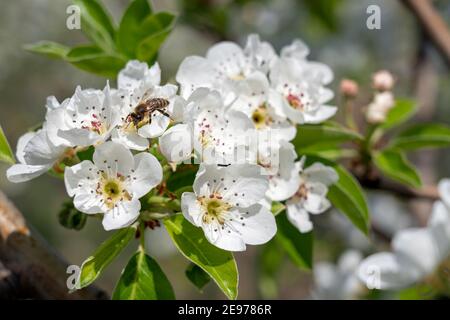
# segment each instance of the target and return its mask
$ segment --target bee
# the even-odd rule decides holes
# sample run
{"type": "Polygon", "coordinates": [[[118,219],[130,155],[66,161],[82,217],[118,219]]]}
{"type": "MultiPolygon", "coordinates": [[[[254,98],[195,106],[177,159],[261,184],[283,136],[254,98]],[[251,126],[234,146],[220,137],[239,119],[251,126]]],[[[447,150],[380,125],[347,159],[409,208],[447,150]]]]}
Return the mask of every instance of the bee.
{"type": "Polygon", "coordinates": [[[135,108],[133,112],[128,115],[128,122],[133,123],[136,128],[138,127],[139,123],[148,117],[148,124],[150,124],[152,119],[152,114],[156,111],[160,113],[169,118],[171,117],[165,110],[169,104],[169,101],[163,98],[150,98],[139,103],[135,108]]]}

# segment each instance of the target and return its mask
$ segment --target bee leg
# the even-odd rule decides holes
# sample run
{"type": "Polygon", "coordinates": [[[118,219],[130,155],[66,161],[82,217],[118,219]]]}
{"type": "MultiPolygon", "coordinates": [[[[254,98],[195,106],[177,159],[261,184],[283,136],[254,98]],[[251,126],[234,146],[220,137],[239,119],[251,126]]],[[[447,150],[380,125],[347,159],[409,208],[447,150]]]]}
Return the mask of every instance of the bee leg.
{"type": "Polygon", "coordinates": [[[159,112],[170,119],[171,118],[169,114],[166,112],[160,109],[157,109],[158,113],[159,112]]]}

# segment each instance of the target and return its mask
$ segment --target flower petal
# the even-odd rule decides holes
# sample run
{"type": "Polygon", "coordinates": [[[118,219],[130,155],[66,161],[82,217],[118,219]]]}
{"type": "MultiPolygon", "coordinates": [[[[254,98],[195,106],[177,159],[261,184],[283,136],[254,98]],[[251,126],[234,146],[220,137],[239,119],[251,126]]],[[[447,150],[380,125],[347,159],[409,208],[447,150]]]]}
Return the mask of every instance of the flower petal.
{"type": "Polygon", "coordinates": [[[16,183],[28,181],[37,177],[45,173],[51,168],[52,164],[46,165],[32,165],[20,164],[16,164],[7,169],[6,173],[7,179],[11,182],[16,183]]]}
{"type": "Polygon", "coordinates": [[[412,228],[399,231],[395,236],[392,242],[393,250],[397,256],[401,257],[409,262],[412,267],[419,271],[416,272],[424,276],[433,272],[440,262],[441,258],[438,245],[435,240],[431,231],[423,228],[412,228]]]}
{"type": "Polygon", "coordinates": [[[305,233],[309,232],[313,229],[313,225],[311,221],[310,220],[308,212],[299,204],[293,203],[289,201],[286,203],[287,211],[287,215],[288,219],[300,232],[305,233]]]}
{"type": "Polygon", "coordinates": [[[419,279],[418,275],[407,271],[410,269],[408,263],[400,259],[395,254],[387,252],[381,252],[370,256],[363,260],[358,269],[357,275],[364,284],[370,289],[380,289],[384,290],[405,288],[409,286],[419,279]]]}
{"type": "Polygon", "coordinates": [[[321,123],[327,120],[335,115],[337,111],[337,107],[333,106],[329,106],[321,105],[314,113],[310,113],[306,112],[303,114],[305,123],[316,124],[321,123]]]}
{"type": "Polygon", "coordinates": [[[169,162],[180,162],[190,158],[192,153],[193,148],[192,143],[192,129],[190,125],[186,124],[177,124],[166,131],[159,139],[159,143],[160,151],[169,162]]]}
{"type": "Polygon", "coordinates": [[[105,213],[103,219],[102,224],[106,231],[123,228],[128,226],[132,224],[136,220],[139,215],[141,207],[139,200],[133,199],[134,200],[123,202],[118,202],[117,206],[105,213]]]}
{"type": "Polygon", "coordinates": [[[237,231],[244,242],[251,245],[259,245],[268,242],[276,233],[277,229],[274,216],[270,211],[259,204],[255,204],[245,208],[235,208],[233,214],[240,218],[234,218],[230,225],[237,231]]]}
{"type": "Polygon", "coordinates": [[[134,198],[138,199],[148,193],[148,192],[162,181],[162,169],[161,165],[154,155],[148,153],[140,153],[134,156],[134,170],[133,175],[136,179],[132,181],[131,190],[133,193],[134,198]]]}
{"type": "Polygon", "coordinates": [[[142,151],[148,148],[149,144],[149,143],[148,139],[140,136],[135,132],[131,131],[130,132],[123,130],[119,128],[115,128],[112,132],[111,137],[112,141],[118,143],[119,143],[130,149],[141,151],[142,151]]]}
{"type": "Polygon", "coordinates": [[[132,153],[126,148],[122,145],[114,142],[106,142],[97,147],[93,155],[93,161],[97,168],[102,169],[108,172],[120,173],[124,176],[126,176],[134,166],[134,161],[132,153]]]}
{"type": "Polygon", "coordinates": [[[64,177],[65,185],[67,193],[71,197],[78,193],[84,193],[88,194],[95,190],[98,179],[97,173],[97,169],[91,161],[85,160],[73,166],[65,168],[64,177]]]}
{"type": "Polygon", "coordinates": [[[197,226],[202,226],[201,221],[202,215],[201,208],[194,193],[190,192],[185,192],[182,194],[181,201],[181,205],[183,216],[189,221],[193,224],[197,226]]]}
{"type": "Polygon", "coordinates": [[[302,174],[305,180],[312,182],[318,182],[323,184],[329,186],[337,182],[339,178],[337,173],[332,167],[326,166],[319,162],[314,163],[304,170],[302,174]]]}

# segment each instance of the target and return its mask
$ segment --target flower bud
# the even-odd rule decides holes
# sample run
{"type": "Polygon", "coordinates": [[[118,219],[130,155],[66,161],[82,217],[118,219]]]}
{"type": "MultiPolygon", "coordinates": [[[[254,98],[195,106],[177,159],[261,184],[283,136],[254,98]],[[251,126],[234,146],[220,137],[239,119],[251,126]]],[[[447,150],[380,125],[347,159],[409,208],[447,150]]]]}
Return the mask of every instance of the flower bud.
{"type": "Polygon", "coordinates": [[[375,124],[384,122],[388,113],[395,103],[394,95],[389,90],[385,92],[375,94],[373,101],[368,105],[366,114],[366,118],[369,123],[375,124]]]}
{"type": "Polygon", "coordinates": [[[375,89],[379,91],[387,91],[392,89],[394,85],[395,82],[394,77],[389,71],[385,70],[380,70],[373,75],[372,80],[372,84],[374,88],[375,89]]]}
{"type": "Polygon", "coordinates": [[[350,98],[356,97],[359,91],[359,87],[357,83],[355,81],[348,79],[343,79],[340,84],[340,90],[343,95],[350,98]]]}

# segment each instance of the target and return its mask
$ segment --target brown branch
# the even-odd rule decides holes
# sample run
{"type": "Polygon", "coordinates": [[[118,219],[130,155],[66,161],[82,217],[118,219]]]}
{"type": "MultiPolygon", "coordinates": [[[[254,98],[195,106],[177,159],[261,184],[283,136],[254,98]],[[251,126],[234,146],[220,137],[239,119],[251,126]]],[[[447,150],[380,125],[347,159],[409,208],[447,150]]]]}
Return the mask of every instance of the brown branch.
{"type": "Polygon", "coordinates": [[[108,298],[107,294],[94,286],[70,293],[66,284],[68,274],[66,274],[67,263],[42,239],[33,231],[27,225],[23,216],[0,190],[0,297],[5,298],[64,299],[103,299],[108,298]]]}
{"type": "Polygon", "coordinates": [[[414,189],[398,184],[385,180],[379,180],[375,182],[364,180],[359,180],[362,186],[367,189],[379,190],[383,190],[392,192],[398,196],[405,198],[412,199],[423,199],[433,201],[440,199],[439,194],[437,187],[433,185],[426,186],[419,188],[414,189]]]}
{"type": "Polygon", "coordinates": [[[401,0],[408,7],[418,20],[429,39],[440,53],[448,65],[450,65],[450,32],[447,25],[435,8],[433,6],[430,0],[401,0]]]}

